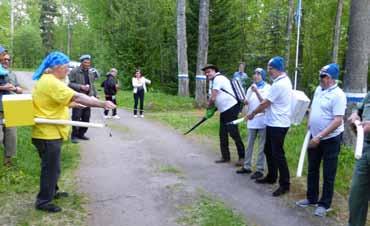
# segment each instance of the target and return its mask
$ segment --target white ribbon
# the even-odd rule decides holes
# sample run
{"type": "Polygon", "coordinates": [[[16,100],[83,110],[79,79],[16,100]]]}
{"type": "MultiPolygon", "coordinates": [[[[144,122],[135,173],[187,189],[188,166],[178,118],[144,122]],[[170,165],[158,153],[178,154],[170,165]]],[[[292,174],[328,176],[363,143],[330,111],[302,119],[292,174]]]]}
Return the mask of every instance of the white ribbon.
{"type": "Polygon", "coordinates": [[[308,130],[305,136],[303,144],[301,150],[299,161],[297,169],[297,173],[296,174],[297,177],[301,177],[302,175],[303,168],[304,164],[305,156],[310,139],[311,134],[308,130]]]}
{"type": "Polygon", "coordinates": [[[359,124],[362,123],[358,120],[357,120],[353,123],[356,125],[357,133],[356,145],[355,152],[355,158],[358,159],[356,160],[361,159],[363,150],[364,132],[362,125],[359,124]]]}

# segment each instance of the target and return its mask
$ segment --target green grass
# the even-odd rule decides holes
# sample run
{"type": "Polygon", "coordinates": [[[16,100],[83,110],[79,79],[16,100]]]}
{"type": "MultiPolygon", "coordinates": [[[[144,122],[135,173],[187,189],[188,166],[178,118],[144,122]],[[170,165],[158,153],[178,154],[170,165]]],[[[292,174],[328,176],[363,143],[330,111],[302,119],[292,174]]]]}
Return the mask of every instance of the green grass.
{"type": "MultiPolygon", "coordinates": [[[[62,173],[59,184],[60,188],[70,193],[70,197],[55,202],[62,207],[63,212],[58,214],[49,214],[34,210],[34,203],[39,187],[40,161],[36,150],[31,143],[31,127],[20,127],[18,130],[18,139],[17,154],[14,160],[14,166],[9,168],[3,166],[3,156],[1,153],[0,162],[0,225],[69,225],[84,225],[87,214],[83,207],[86,202],[85,198],[76,192],[76,184],[74,172],[78,165],[80,159],[80,155],[78,151],[78,146],[70,143],[63,144],[62,153],[62,173]]],[[[4,150],[1,147],[1,152],[4,150]]]]}
{"type": "Polygon", "coordinates": [[[182,174],[181,170],[180,170],[174,166],[170,165],[162,165],[159,167],[159,171],[162,173],[167,173],[171,174],[180,175],[182,174]]]}
{"type": "Polygon", "coordinates": [[[242,216],[236,213],[222,202],[218,200],[206,195],[202,195],[196,203],[189,207],[185,208],[185,216],[179,219],[179,223],[189,226],[191,225],[198,226],[245,226],[247,225],[242,216]]]}

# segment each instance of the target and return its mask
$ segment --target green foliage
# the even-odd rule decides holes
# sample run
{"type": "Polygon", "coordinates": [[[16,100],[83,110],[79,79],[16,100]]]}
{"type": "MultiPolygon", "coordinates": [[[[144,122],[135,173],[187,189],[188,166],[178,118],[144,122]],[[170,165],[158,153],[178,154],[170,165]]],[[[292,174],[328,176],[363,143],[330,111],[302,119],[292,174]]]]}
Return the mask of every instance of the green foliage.
{"type": "Polygon", "coordinates": [[[186,216],[180,219],[180,223],[183,223],[187,225],[206,226],[245,226],[247,225],[241,215],[234,212],[231,208],[226,206],[223,202],[220,201],[205,195],[202,195],[198,201],[194,205],[190,207],[185,209],[186,213],[186,216]]]}
{"type": "Polygon", "coordinates": [[[30,68],[34,67],[40,63],[43,56],[41,51],[42,47],[41,38],[38,33],[38,28],[34,26],[26,25],[18,27],[14,37],[13,66],[23,68],[30,68]]]}

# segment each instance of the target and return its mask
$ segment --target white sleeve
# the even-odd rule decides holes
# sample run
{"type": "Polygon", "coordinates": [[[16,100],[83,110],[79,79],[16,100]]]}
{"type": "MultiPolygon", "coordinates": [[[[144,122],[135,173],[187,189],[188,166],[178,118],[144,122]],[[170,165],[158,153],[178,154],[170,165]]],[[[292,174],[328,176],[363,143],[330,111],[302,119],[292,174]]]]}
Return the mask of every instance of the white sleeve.
{"type": "Polygon", "coordinates": [[[222,76],[218,76],[216,77],[215,77],[213,81],[213,85],[212,89],[219,90],[220,92],[223,87],[223,83],[222,79],[223,80],[222,76]]]}
{"type": "Polygon", "coordinates": [[[271,87],[269,92],[266,98],[268,100],[272,103],[276,102],[277,98],[278,100],[280,96],[283,91],[284,86],[283,88],[283,86],[276,85],[278,84],[273,84],[271,87]]]}
{"type": "Polygon", "coordinates": [[[345,115],[346,105],[346,95],[345,97],[344,93],[340,93],[342,94],[336,96],[336,97],[333,101],[333,115],[338,116],[343,116],[345,115]]]}

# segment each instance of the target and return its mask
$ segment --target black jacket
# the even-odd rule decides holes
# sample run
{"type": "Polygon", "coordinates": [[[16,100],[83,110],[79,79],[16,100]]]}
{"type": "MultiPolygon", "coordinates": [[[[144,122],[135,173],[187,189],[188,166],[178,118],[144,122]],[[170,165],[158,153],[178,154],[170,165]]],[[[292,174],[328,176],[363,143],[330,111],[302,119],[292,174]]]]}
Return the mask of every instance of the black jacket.
{"type": "Polygon", "coordinates": [[[101,85],[104,89],[105,96],[106,95],[110,95],[108,96],[116,95],[117,91],[116,85],[117,83],[113,76],[108,76],[106,80],[105,79],[101,85]]]}

